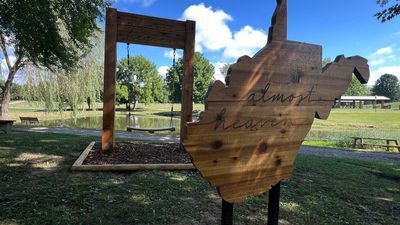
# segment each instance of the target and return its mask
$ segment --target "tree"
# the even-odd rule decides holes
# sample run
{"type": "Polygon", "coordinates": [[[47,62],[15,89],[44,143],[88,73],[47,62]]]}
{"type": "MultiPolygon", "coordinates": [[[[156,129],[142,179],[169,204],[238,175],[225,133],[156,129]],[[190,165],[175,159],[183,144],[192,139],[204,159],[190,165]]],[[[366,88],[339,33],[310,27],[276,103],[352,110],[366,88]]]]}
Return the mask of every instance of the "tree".
{"type": "MultiPolygon", "coordinates": [[[[400,3],[395,3],[395,4],[389,7],[388,7],[377,13],[375,15],[381,22],[385,22],[390,20],[394,18],[400,14],[400,3]]],[[[386,6],[389,2],[389,0],[377,0],[377,2],[382,8],[386,6]]],[[[396,0],[397,2],[400,0],[396,0]]]]}
{"type": "MultiPolygon", "coordinates": [[[[209,87],[213,80],[214,71],[215,71],[214,67],[209,60],[204,57],[201,53],[197,52],[195,54],[194,83],[193,98],[194,103],[203,103],[209,87]]],[[[182,88],[183,64],[183,59],[180,57],[174,67],[170,68],[167,73],[167,82],[170,90],[172,90],[170,93],[170,101],[177,102],[181,102],[182,88]]]]}
{"type": "Polygon", "coordinates": [[[1,102],[0,119],[5,118],[8,111],[12,83],[17,72],[29,64],[45,67],[53,71],[60,69],[68,71],[74,68],[81,57],[86,54],[91,47],[91,37],[94,31],[99,30],[97,23],[97,19],[102,17],[102,13],[104,8],[109,5],[108,0],[82,0],[78,1],[64,0],[35,0],[31,1],[23,0],[1,0],[0,5],[0,48],[8,69],[8,74],[5,82],[2,86],[1,102]]]}
{"type": "Polygon", "coordinates": [[[389,98],[393,101],[400,100],[400,85],[399,80],[395,75],[389,74],[384,74],[378,79],[372,89],[372,93],[375,95],[381,95],[385,96],[389,98]]]}
{"type": "Polygon", "coordinates": [[[230,65],[231,64],[225,63],[220,69],[221,74],[224,75],[225,78],[227,76],[230,65]]]}
{"type": "Polygon", "coordinates": [[[363,96],[367,95],[369,91],[368,90],[366,86],[360,83],[360,82],[353,74],[352,79],[352,80],[348,88],[344,94],[344,95],[349,96],[363,96]]]}
{"type": "Polygon", "coordinates": [[[116,87],[116,100],[117,104],[126,104],[128,109],[129,99],[129,95],[128,86],[119,84],[117,84],[116,87]]]}
{"type": "MultiPolygon", "coordinates": [[[[130,57],[130,62],[128,67],[128,62],[126,58],[121,59],[118,66],[117,78],[119,84],[127,87],[129,94],[128,99],[129,103],[136,103],[137,101],[145,104],[149,104],[155,102],[164,102],[166,98],[164,88],[164,80],[158,73],[156,65],[144,57],[142,56],[136,56],[131,58],[130,57]]],[[[132,107],[135,108],[135,105],[132,107]]]]}
{"type": "Polygon", "coordinates": [[[328,64],[332,62],[330,58],[324,58],[322,62],[322,67],[324,67],[328,64]]]}
{"type": "Polygon", "coordinates": [[[76,116],[79,110],[85,106],[85,103],[91,103],[99,101],[103,86],[102,80],[103,74],[103,42],[102,35],[99,34],[95,37],[91,38],[94,48],[84,57],[78,61],[79,67],[69,71],[61,70],[52,71],[48,69],[39,67],[31,66],[24,69],[26,80],[26,89],[24,93],[25,100],[36,100],[44,102],[45,106],[48,111],[53,111],[55,110],[62,111],[69,107],[73,110],[73,115],[76,116]]]}

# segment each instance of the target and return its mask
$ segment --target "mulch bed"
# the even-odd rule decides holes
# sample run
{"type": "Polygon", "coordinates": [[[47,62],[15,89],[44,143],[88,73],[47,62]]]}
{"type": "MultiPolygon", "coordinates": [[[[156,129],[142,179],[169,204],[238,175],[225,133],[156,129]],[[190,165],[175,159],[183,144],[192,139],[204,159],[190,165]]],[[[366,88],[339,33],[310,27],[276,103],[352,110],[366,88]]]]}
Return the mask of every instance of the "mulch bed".
{"type": "Polygon", "coordinates": [[[94,165],[117,164],[185,164],[192,163],[190,155],[183,150],[181,150],[179,144],[175,143],[168,143],[134,142],[120,142],[115,144],[114,149],[109,152],[105,153],[101,153],[101,143],[96,143],[84,161],[82,165],[94,165]]]}

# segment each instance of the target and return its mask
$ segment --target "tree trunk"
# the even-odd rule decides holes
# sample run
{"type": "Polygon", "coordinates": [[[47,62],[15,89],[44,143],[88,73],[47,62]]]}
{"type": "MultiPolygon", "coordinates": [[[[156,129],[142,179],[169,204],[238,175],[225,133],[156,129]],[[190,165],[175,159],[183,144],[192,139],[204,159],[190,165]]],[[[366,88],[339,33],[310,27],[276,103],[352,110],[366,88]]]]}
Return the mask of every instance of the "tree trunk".
{"type": "Polygon", "coordinates": [[[11,91],[11,83],[6,82],[4,85],[3,92],[1,98],[0,115],[0,120],[4,120],[7,119],[8,109],[9,103],[10,105],[11,91]]]}
{"type": "MultiPolygon", "coordinates": [[[[4,87],[2,87],[3,91],[3,92],[0,97],[1,101],[0,110],[0,119],[6,119],[8,113],[8,109],[10,101],[11,95],[11,88],[14,77],[17,72],[24,64],[25,63],[21,63],[22,57],[21,55],[17,57],[16,61],[15,61],[14,65],[11,65],[11,64],[7,50],[7,44],[3,35],[0,35],[0,47],[3,54],[9,71],[7,79],[4,85],[4,87]]],[[[2,73],[0,73],[1,77],[2,73]]]]}
{"type": "Polygon", "coordinates": [[[3,92],[1,96],[0,120],[1,119],[7,119],[8,109],[10,101],[11,93],[11,89],[12,81],[14,77],[15,73],[14,71],[10,71],[8,78],[3,88],[3,92]]]}

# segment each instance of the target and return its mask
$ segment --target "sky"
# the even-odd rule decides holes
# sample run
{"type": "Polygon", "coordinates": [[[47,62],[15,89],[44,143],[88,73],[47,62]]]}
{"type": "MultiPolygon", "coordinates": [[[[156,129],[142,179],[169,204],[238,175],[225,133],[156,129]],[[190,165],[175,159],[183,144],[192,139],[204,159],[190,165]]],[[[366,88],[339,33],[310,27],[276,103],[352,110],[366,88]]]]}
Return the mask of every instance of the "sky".
{"type": "MultiPolygon", "coordinates": [[[[333,59],[338,55],[343,54],[347,56],[359,55],[368,59],[372,76],[368,84],[372,86],[381,74],[390,73],[396,75],[400,78],[400,17],[385,23],[380,23],[373,15],[382,8],[376,4],[376,0],[338,0],[332,1],[310,0],[288,0],[288,40],[318,44],[323,46],[323,57],[333,59]]],[[[216,68],[215,79],[223,79],[218,69],[226,63],[234,63],[242,54],[251,56],[266,44],[267,38],[267,31],[270,25],[270,20],[276,5],[276,0],[234,0],[200,0],[114,0],[115,2],[112,7],[120,11],[179,20],[196,20],[196,51],[202,52],[213,64],[216,68]]],[[[165,75],[166,70],[172,65],[172,49],[134,45],[131,45],[130,50],[131,55],[142,55],[154,62],[161,74],[165,75]]],[[[126,44],[119,43],[118,48],[118,60],[126,56],[127,51],[126,44]]],[[[183,55],[180,50],[178,56],[183,55]]]]}

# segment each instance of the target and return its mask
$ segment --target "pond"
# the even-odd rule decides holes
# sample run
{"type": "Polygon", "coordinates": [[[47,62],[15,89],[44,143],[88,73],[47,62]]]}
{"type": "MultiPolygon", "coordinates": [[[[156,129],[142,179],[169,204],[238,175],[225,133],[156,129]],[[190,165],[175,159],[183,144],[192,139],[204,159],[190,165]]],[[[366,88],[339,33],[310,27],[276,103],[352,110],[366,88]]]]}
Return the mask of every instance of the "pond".
{"type": "MultiPolygon", "coordinates": [[[[143,128],[147,128],[170,127],[170,118],[162,116],[152,116],[132,115],[129,121],[129,116],[121,115],[116,115],[115,126],[115,130],[121,130],[126,131],[127,126],[131,126],[143,128]]],[[[102,129],[102,116],[96,116],[94,117],[84,117],[75,119],[73,118],[58,120],[42,121],[41,125],[51,127],[67,127],[71,128],[92,129],[102,129]]],[[[180,129],[180,118],[173,118],[173,125],[176,129],[175,133],[179,133],[180,129]]]]}

